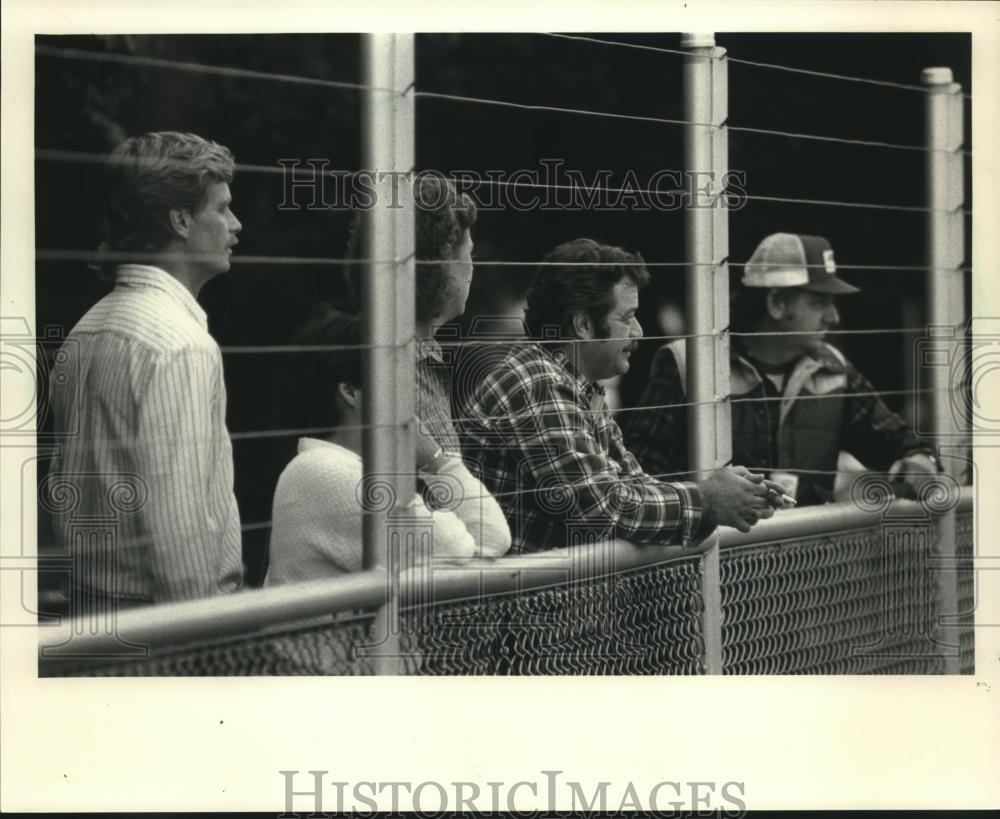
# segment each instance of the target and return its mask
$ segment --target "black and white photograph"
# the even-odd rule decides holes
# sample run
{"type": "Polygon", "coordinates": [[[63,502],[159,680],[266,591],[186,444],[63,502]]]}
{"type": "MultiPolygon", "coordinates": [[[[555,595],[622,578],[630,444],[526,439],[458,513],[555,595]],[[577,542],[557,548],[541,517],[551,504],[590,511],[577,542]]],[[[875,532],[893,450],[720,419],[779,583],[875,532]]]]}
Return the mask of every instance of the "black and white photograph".
{"type": "MultiPolygon", "coordinates": [[[[997,46],[997,21],[962,8],[956,24],[770,26],[668,14],[518,32],[497,23],[430,26],[348,14],[338,26],[136,25],[19,29],[19,54],[31,81],[15,89],[30,127],[11,123],[12,85],[5,85],[5,176],[14,160],[28,180],[19,199],[4,185],[5,290],[3,310],[4,597],[5,655],[16,638],[30,688],[127,692],[143,713],[143,690],[188,698],[274,694],[275,707],[253,706],[263,737],[282,735],[311,702],[331,707],[322,723],[336,731],[405,732],[407,697],[437,697],[441,728],[489,743],[480,715],[514,685],[510,727],[558,719],[567,737],[597,729],[593,742],[657,746],[681,700],[640,727],[657,700],[704,697],[676,726],[719,705],[707,733],[719,732],[735,691],[767,692],[785,722],[797,708],[824,710],[814,741],[837,735],[837,714],[806,692],[849,702],[858,685],[854,743],[879,730],[898,749],[920,720],[957,732],[928,690],[959,691],[943,711],[979,697],[971,764],[937,771],[907,797],[864,782],[875,747],[842,764],[859,776],[856,807],[930,805],[956,782],[981,781],[960,807],[995,805],[996,787],[981,782],[997,664],[990,505],[1000,323],[992,271],[996,169],[996,77],[982,73],[979,24],[997,46]],[[619,729],[591,714],[635,696],[619,729]]],[[[789,803],[770,774],[758,794],[733,755],[723,776],[615,765],[590,777],[569,765],[576,752],[505,776],[478,762],[462,775],[412,774],[408,810],[481,810],[706,808],[736,816],[755,806],[826,807],[820,796],[789,803]]],[[[335,761],[275,738],[268,810],[385,810],[393,766],[315,777],[335,761]]],[[[194,807],[198,787],[175,799],[99,797],[91,809],[194,807]]],[[[74,809],[71,792],[30,801],[19,791],[17,809],[74,809]]],[[[928,736],[912,741],[923,772],[943,747],[928,736]]],[[[249,806],[222,792],[212,805],[249,806]]],[[[771,718],[750,707],[759,733],[771,718]]]]}

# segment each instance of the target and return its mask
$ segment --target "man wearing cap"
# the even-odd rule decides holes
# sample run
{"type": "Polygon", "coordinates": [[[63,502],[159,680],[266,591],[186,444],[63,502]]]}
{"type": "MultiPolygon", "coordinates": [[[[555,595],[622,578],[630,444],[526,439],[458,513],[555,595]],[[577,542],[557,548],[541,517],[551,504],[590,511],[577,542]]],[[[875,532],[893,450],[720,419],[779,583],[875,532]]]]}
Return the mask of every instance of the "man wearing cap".
{"type": "MultiPolygon", "coordinates": [[[[777,233],[764,238],[747,264],[741,284],[732,297],[730,362],[733,462],[768,472],[801,505],[832,501],[839,452],[845,449],[870,469],[890,472],[901,495],[915,496],[924,482],[939,471],[932,446],[918,437],[905,421],[885,406],[868,380],[855,369],[841,352],[823,339],[840,321],[834,297],[860,291],[837,277],[832,247],[824,237],[777,233]]],[[[648,473],[672,480],[687,471],[687,407],[685,394],[686,360],[684,339],[664,345],[654,357],[649,382],[638,406],[650,408],[632,412],[625,429],[626,443],[648,473]]]]}

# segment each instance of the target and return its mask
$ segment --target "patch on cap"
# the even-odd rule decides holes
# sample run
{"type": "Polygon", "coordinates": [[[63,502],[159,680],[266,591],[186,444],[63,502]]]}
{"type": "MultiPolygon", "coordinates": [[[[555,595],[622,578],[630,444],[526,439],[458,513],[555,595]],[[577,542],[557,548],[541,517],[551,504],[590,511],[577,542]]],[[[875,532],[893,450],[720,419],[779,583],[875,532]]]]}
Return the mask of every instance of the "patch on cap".
{"type": "Polygon", "coordinates": [[[836,273],[836,267],[834,259],[834,254],[832,249],[825,249],[823,252],[823,260],[826,273],[832,275],[836,273]]]}

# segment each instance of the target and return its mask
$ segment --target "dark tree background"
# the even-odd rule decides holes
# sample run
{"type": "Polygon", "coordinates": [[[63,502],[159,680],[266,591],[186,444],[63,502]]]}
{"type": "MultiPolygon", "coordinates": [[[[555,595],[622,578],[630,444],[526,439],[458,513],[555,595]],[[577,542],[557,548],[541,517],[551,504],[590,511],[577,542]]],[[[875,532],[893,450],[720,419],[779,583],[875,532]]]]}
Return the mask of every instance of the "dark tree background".
{"type": "MultiPolygon", "coordinates": [[[[45,49],[68,48],[335,81],[359,82],[359,38],[355,35],[161,35],[141,36],[39,37],[36,77],[36,148],[104,155],[124,136],[152,130],[193,131],[231,147],[239,163],[277,169],[279,159],[327,159],[331,168],[356,171],[360,162],[359,93],[353,90],[189,70],[53,57],[45,49]]],[[[464,96],[682,120],[682,57],[527,34],[417,36],[417,89],[464,96]]],[[[631,170],[641,183],[658,170],[683,168],[682,127],[419,97],[417,105],[417,166],[441,171],[541,169],[541,159],[559,159],[589,180],[600,169],[611,170],[613,187],[631,170]]],[[[284,194],[280,174],[245,170],[233,184],[234,209],[244,226],[232,271],[207,285],[201,296],[214,337],[223,345],[285,344],[314,302],[346,296],[336,265],[239,264],[239,256],[342,257],[348,217],[343,210],[278,210],[284,194]]],[[[729,68],[729,124],[918,145],[923,142],[923,93],[733,64],[729,68]]],[[[924,153],[731,132],[730,168],[746,172],[746,192],[755,195],[923,206],[925,180],[924,153]]],[[[970,36],[961,34],[719,34],[716,41],[736,58],[918,85],[922,68],[947,65],[970,93],[970,36]]],[[[730,216],[731,261],[742,265],[762,236],[778,230],[825,235],[843,265],[919,265],[925,263],[924,213],[751,201],[730,216]]],[[[683,212],[554,210],[525,212],[509,209],[482,214],[475,232],[478,259],[534,262],[558,242],[587,235],[643,253],[648,262],[683,260],[683,212]]],[[[93,251],[100,239],[101,183],[98,163],[40,158],[36,161],[36,248],[93,251]]],[[[225,356],[231,432],[302,426],[303,381],[288,384],[293,362],[274,354],[225,356]]],[[[841,274],[864,290],[842,304],[844,328],[909,327],[923,322],[923,274],[861,269],[841,274]]],[[[40,262],[36,266],[37,326],[70,328],[111,287],[80,261],[40,262]]],[[[244,523],[267,521],[276,477],[295,451],[295,436],[235,441],[236,491],[244,523]]],[[[881,390],[905,387],[903,361],[914,336],[841,336],[838,343],[881,390]]],[[[478,268],[465,319],[518,301],[533,272],[529,266],[478,268]]],[[[664,304],[683,304],[683,270],[661,268],[645,292],[640,317],[648,336],[662,335],[657,313],[664,304]]],[[[624,404],[634,403],[659,340],[642,346],[621,389],[624,404]]],[[[252,583],[262,577],[267,531],[246,531],[244,549],[252,583]]],[[[602,35],[602,39],[678,49],[679,35],[602,35]]],[[[966,147],[971,148],[971,105],[966,105],[966,147]]],[[[971,206],[971,168],[967,162],[966,203],[971,206]]]]}

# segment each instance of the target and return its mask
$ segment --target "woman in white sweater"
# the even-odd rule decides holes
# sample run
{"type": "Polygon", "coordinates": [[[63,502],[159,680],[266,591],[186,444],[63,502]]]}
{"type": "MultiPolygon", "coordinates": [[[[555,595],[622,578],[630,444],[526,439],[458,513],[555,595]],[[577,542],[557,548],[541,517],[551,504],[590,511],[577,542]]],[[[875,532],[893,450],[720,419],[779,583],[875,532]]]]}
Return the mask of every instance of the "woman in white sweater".
{"type": "MultiPolygon", "coordinates": [[[[361,353],[357,348],[322,352],[314,398],[321,414],[329,412],[338,428],[325,439],[304,438],[299,440],[298,453],[280,476],[274,496],[267,586],[337,575],[362,569],[363,470],[361,456],[361,353]]],[[[456,456],[444,454],[439,444],[417,424],[417,476],[432,508],[418,494],[399,523],[430,534],[430,552],[436,558],[468,559],[497,557],[508,551],[511,540],[507,522],[497,502],[456,456]]],[[[298,336],[308,343],[327,345],[357,345],[362,342],[358,317],[326,306],[298,336]]]]}

